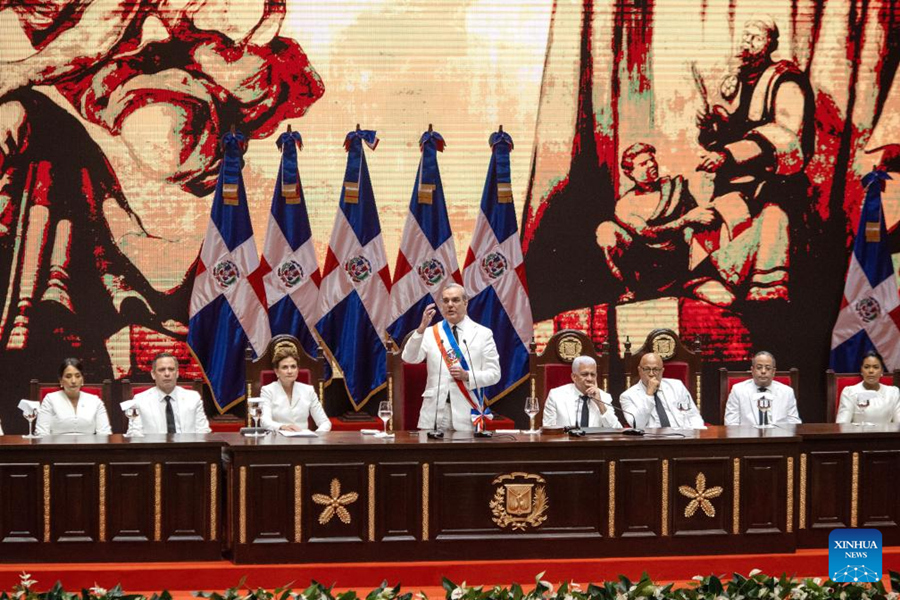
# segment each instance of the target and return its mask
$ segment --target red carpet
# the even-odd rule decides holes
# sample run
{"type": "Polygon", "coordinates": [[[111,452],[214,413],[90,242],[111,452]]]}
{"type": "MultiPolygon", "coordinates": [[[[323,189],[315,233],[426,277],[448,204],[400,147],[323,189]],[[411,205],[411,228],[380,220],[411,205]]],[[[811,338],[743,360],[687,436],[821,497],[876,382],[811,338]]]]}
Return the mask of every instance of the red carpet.
{"type": "MultiPolygon", "coordinates": [[[[507,561],[311,564],[263,565],[235,565],[227,561],[186,563],[140,563],[18,564],[0,565],[0,590],[8,591],[19,582],[19,574],[24,571],[38,582],[34,589],[46,590],[59,579],[67,590],[74,591],[97,585],[108,588],[120,583],[126,592],[173,590],[221,591],[236,584],[245,574],[247,586],[272,588],[293,582],[293,589],[304,589],[312,579],[341,588],[366,593],[386,579],[391,585],[400,583],[407,592],[425,589],[431,597],[440,592],[441,577],[445,576],[457,583],[467,582],[469,586],[519,583],[528,588],[538,573],[545,571],[544,579],[555,584],[562,581],[595,582],[614,578],[621,573],[635,580],[646,570],[655,581],[687,581],[697,574],[725,574],[729,579],[732,572],[748,573],[751,569],[760,569],[767,574],[779,575],[783,572],[796,577],[826,576],[828,567],[828,550],[805,550],[790,554],[609,558],[562,560],[550,559],[507,561]]],[[[883,572],[900,571],[900,547],[888,547],[883,550],[883,572]]]]}

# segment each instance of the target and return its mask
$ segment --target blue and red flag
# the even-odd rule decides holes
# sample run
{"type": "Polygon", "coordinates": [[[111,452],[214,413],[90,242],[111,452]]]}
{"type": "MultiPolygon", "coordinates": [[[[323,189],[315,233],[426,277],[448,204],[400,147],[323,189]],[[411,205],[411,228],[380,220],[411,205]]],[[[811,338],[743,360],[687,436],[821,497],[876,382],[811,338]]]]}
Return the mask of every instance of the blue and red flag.
{"type": "Polygon", "coordinates": [[[257,355],[262,355],[269,341],[270,333],[263,280],[268,270],[267,265],[260,263],[255,245],[241,169],[247,142],[242,133],[226,133],[222,140],[224,156],[214,195],[210,220],[199,258],[189,311],[188,345],[200,364],[211,389],[218,411],[224,412],[245,398],[245,378],[244,357],[248,342],[257,355]]]}
{"type": "Polygon", "coordinates": [[[485,390],[485,402],[489,405],[513,389],[530,375],[528,350],[533,334],[533,320],[528,294],[523,257],[512,194],[510,160],[514,140],[506,133],[500,131],[491,135],[489,141],[492,151],[481,203],[481,208],[465,263],[463,275],[466,289],[470,295],[467,314],[477,322],[492,329],[500,358],[502,376],[499,382],[485,390]]]}
{"type": "Polygon", "coordinates": [[[298,153],[302,148],[302,139],[298,131],[290,131],[280,135],[276,143],[282,154],[278,175],[275,184],[263,255],[263,259],[271,269],[264,279],[272,335],[289,334],[297,337],[308,355],[316,357],[318,343],[313,333],[318,317],[318,295],[321,278],[298,166],[298,153]]]}
{"type": "Polygon", "coordinates": [[[892,178],[885,171],[875,170],[862,179],[866,194],[847,274],[841,307],[832,334],[830,367],[837,372],[858,372],[866,351],[877,350],[882,356],[888,369],[900,369],[900,295],[892,262],[882,204],[881,195],[885,181],[892,178]]]}
{"type": "Polygon", "coordinates": [[[375,131],[357,130],[347,134],[344,144],[348,157],[340,201],[324,266],[319,294],[319,319],[316,329],[343,372],[348,395],[355,409],[359,409],[386,384],[386,353],[384,342],[390,311],[390,292],[391,282],[376,204],[362,143],[374,150],[378,142],[375,131]]]}
{"type": "MultiPolygon", "coordinates": [[[[436,153],[444,151],[445,143],[439,132],[429,131],[423,134],[419,141],[421,156],[395,268],[391,293],[391,323],[387,330],[399,346],[407,334],[418,327],[425,308],[429,303],[439,303],[441,290],[451,280],[461,284],[462,280],[458,265],[436,153]]],[[[439,320],[439,313],[435,313],[435,321],[439,320]]]]}

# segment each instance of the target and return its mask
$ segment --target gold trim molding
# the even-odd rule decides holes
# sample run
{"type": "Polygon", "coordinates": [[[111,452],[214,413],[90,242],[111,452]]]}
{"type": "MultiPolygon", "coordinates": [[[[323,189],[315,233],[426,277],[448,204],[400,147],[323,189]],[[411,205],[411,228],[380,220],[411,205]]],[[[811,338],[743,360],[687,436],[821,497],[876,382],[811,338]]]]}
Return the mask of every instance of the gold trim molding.
{"type": "Polygon", "coordinates": [[[162,475],[161,473],[162,467],[160,463],[155,463],[154,468],[154,541],[161,541],[161,529],[162,497],[162,475]]]}
{"type": "Polygon", "coordinates": [[[368,538],[370,542],[375,541],[375,465],[371,463],[368,467],[368,538]]]}
{"type": "Polygon", "coordinates": [[[218,525],[217,521],[218,493],[218,465],[215,463],[210,463],[210,520],[210,541],[217,541],[217,529],[218,525]]]}
{"type": "Polygon", "coordinates": [[[50,483],[50,465],[43,465],[43,494],[44,498],[43,509],[44,533],[44,542],[49,543],[51,538],[50,521],[51,488],[50,483]]]}
{"type": "Polygon", "coordinates": [[[661,505],[661,535],[666,538],[669,534],[668,520],[669,498],[669,463],[668,459],[663,459],[662,464],[662,482],[661,505]]]}
{"type": "Polygon", "coordinates": [[[851,491],[851,504],[850,527],[857,527],[858,515],[859,470],[859,453],[855,451],[852,455],[852,468],[851,491]]]}
{"type": "Polygon", "coordinates": [[[786,518],[786,533],[793,533],[794,505],[794,457],[787,457],[787,495],[786,518]]]}
{"type": "Polygon", "coordinates": [[[294,470],[294,543],[302,543],[302,467],[299,465],[295,465],[294,470]]]}
{"type": "Polygon", "coordinates": [[[799,523],[798,528],[802,530],[806,529],[807,495],[807,453],[801,453],[800,458],[800,479],[799,502],[799,523]]]}
{"type": "Polygon", "coordinates": [[[246,466],[241,466],[239,472],[239,543],[246,544],[246,479],[247,473],[246,466]]]}
{"type": "Polygon", "coordinates": [[[609,461],[608,474],[609,483],[608,510],[608,534],[610,538],[615,538],[615,525],[616,477],[616,461],[609,461]]]}
{"type": "Polygon", "coordinates": [[[422,463],[422,541],[429,541],[429,479],[430,465],[427,463],[422,463]]]}
{"type": "Polygon", "coordinates": [[[741,458],[733,458],[733,516],[732,531],[734,535],[738,535],[740,532],[740,520],[741,470],[741,458]]]}
{"type": "Polygon", "coordinates": [[[106,522],[107,518],[106,499],[106,484],[107,468],[106,464],[99,464],[99,471],[98,507],[99,516],[98,529],[99,527],[98,538],[100,542],[106,542],[106,522]]]}

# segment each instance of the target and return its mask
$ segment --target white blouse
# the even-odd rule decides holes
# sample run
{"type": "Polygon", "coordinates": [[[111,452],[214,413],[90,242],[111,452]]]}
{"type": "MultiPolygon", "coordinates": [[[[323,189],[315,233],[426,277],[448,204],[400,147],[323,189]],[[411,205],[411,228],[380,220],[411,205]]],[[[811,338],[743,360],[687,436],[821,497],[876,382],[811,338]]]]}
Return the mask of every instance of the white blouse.
{"type": "Polygon", "coordinates": [[[313,387],[304,383],[294,382],[292,389],[292,396],[289,400],[280,382],[277,380],[261,388],[262,410],[260,426],[277,431],[282,425],[292,424],[304,430],[308,430],[308,420],[311,414],[316,424],[316,432],[326,432],[331,430],[331,423],[313,387]]]}
{"type": "MultiPolygon", "coordinates": [[[[877,392],[877,397],[871,399],[869,405],[865,410],[864,418],[867,423],[900,423],[900,389],[894,386],[881,384],[877,392]]],[[[846,387],[842,390],[838,412],[836,418],[836,423],[863,422],[863,416],[859,411],[856,402],[857,393],[866,391],[862,382],[855,385],[846,387]]]]}
{"type": "Polygon", "coordinates": [[[97,396],[80,391],[77,407],[73,406],[63,390],[47,394],[41,403],[38,413],[35,430],[38,435],[59,435],[63,434],[84,435],[108,435],[112,433],[106,410],[102,400],[97,396]]]}

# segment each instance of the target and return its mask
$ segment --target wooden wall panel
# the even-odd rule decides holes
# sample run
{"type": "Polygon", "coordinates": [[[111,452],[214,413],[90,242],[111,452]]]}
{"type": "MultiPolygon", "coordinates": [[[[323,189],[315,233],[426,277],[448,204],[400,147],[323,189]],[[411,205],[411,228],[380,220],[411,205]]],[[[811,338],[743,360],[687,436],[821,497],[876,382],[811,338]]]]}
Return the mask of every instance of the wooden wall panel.
{"type": "Polygon", "coordinates": [[[41,464],[35,462],[31,463],[0,463],[0,537],[0,543],[39,542],[43,536],[43,482],[41,464]]]}

